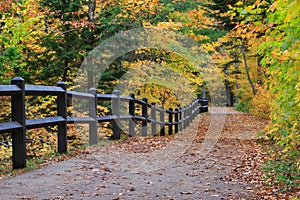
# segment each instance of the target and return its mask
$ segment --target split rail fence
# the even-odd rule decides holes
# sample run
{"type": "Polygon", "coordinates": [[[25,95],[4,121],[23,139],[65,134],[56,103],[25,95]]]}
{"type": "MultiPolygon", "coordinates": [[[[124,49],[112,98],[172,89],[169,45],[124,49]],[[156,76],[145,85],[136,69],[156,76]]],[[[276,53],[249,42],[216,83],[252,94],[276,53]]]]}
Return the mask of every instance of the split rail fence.
{"type": "Polygon", "coordinates": [[[67,90],[65,82],[58,82],[56,86],[29,85],[25,85],[25,81],[20,77],[16,77],[11,80],[11,85],[0,85],[0,96],[11,96],[11,122],[0,123],[0,134],[7,133],[11,133],[12,141],[12,160],[14,169],[26,167],[26,130],[31,129],[52,126],[58,126],[58,153],[67,153],[67,124],[74,123],[85,123],[89,124],[89,144],[95,144],[98,142],[97,123],[106,122],[112,122],[113,138],[119,140],[121,131],[119,125],[121,120],[128,120],[129,130],[129,135],[134,137],[136,122],[141,121],[142,125],[141,136],[147,136],[148,128],[151,127],[151,133],[154,137],[158,134],[162,136],[166,135],[165,127],[168,127],[168,134],[178,133],[189,126],[193,119],[200,113],[208,111],[208,99],[196,99],[185,106],[181,108],[167,110],[158,106],[154,103],[149,103],[146,98],[140,99],[136,99],[134,95],[126,96],[120,96],[118,91],[114,91],[113,94],[98,94],[95,88],[91,88],[88,93],[79,92],[67,90]],[[30,95],[41,96],[46,96],[48,95],[57,96],[56,102],[57,104],[57,116],[42,118],[30,119],[26,119],[25,96],[32,96],[30,95]],[[67,116],[67,103],[69,98],[81,98],[89,100],[89,117],[77,117],[67,116]],[[113,115],[103,116],[98,116],[96,107],[99,101],[112,101],[113,115]],[[128,102],[128,115],[120,115],[120,102],[128,102]],[[142,106],[142,115],[137,115],[135,111],[136,103],[142,106]],[[159,125],[159,131],[156,130],[159,125]],[[168,118],[167,122],[164,117],[168,118]]]}

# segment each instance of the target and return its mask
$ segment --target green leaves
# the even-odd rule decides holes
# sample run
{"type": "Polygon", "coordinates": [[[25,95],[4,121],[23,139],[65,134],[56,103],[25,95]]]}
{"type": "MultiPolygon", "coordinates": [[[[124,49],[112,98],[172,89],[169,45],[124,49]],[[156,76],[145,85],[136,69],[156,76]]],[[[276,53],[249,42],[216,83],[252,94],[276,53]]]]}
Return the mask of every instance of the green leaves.
{"type": "Polygon", "coordinates": [[[297,55],[300,53],[299,41],[300,29],[300,22],[299,18],[300,8],[296,1],[292,1],[288,2],[280,0],[271,6],[270,11],[268,14],[268,23],[275,23],[277,26],[270,26],[270,27],[265,35],[271,39],[260,45],[260,53],[266,54],[265,55],[262,63],[267,67],[270,78],[270,90],[274,95],[275,98],[272,101],[271,119],[273,119],[269,129],[267,132],[267,136],[275,141],[280,147],[280,157],[286,161],[290,162],[293,167],[294,165],[296,171],[300,171],[300,161],[299,156],[300,152],[299,148],[300,144],[300,125],[299,118],[300,114],[299,93],[299,89],[298,87],[300,74],[297,55]]]}

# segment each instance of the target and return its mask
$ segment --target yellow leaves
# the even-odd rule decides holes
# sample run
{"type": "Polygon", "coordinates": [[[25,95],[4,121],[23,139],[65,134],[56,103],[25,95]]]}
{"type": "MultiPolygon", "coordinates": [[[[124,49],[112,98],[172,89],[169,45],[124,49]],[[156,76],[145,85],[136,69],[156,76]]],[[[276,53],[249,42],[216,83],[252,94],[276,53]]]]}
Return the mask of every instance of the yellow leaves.
{"type": "Polygon", "coordinates": [[[103,116],[107,115],[107,114],[109,111],[110,110],[106,107],[99,105],[97,105],[97,109],[100,111],[100,115],[103,116]]]}
{"type": "MultiPolygon", "coordinates": [[[[214,25],[216,21],[215,19],[208,17],[208,13],[207,12],[202,6],[198,6],[198,8],[193,10],[189,10],[188,12],[184,13],[179,13],[178,15],[186,21],[184,21],[185,25],[185,26],[199,28],[207,28],[210,26],[214,25]]],[[[213,14],[212,12],[211,14],[213,14]]]]}
{"type": "Polygon", "coordinates": [[[274,98],[272,94],[271,95],[270,90],[265,87],[258,87],[256,88],[257,92],[257,95],[252,99],[249,111],[253,115],[265,118],[269,118],[270,116],[271,108],[272,108],[270,103],[273,98],[274,98]]]}
{"type": "Polygon", "coordinates": [[[280,54],[280,49],[277,47],[276,49],[275,47],[271,53],[271,55],[274,59],[275,58],[280,54]]]}
{"type": "Polygon", "coordinates": [[[204,9],[200,6],[199,5],[197,10],[188,11],[188,15],[190,12],[190,16],[194,16],[192,15],[195,14],[193,15],[199,19],[203,18],[205,15],[205,10],[202,10],[204,9]]]}
{"type": "Polygon", "coordinates": [[[284,23],[289,23],[292,17],[292,14],[289,14],[289,12],[284,20],[284,23]]]}
{"type": "Polygon", "coordinates": [[[210,38],[204,35],[190,35],[190,37],[196,41],[201,41],[207,39],[208,39],[210,38]]]}
{"type": "Polygon", "coordinates": [[[292,18],[298,17],[299,15],[300,8],[300,4],[294,0],[293,2],[288,4],[287,11],[287,12],[291,17],[292,18]]]}
{"type": "Polygon", "coordinates": [[[148,5],[148,9],[150,12],[150,14],[154,14],[155,13],[154,10],[156,7],[158,3],[158,0],[155,0],[151,1],[148,5]]]}
{"type": "Polygon", "coordinates": [[[208,13],[208,11],[204,8],[202,6],[198,6],[196,9],[192,9],[185,12],[181,12],[177,11],[171,13],[169,17],[170,18],[180,22],[186,27],[188,27],[195,30],[198,29],[208,28],[211,29],[211,25],[212,26],[215,24],[216,20],[210,17],[209,18],[209,14],[213,14],[213,12],[208,13]]]}
{"type": "Polygon", "coordinates": [[[243,2],[241,1],[239,1],[235,4],[238,6],[242,6],[243,4],[243,2]]]}
{"type": "Polygon", "coordinates": [[[154,15],[156,12],[157,7],[159,6],[158,1],[159,0],[147,0],[143,1],[137,0],[123,0],[120,2],[118,2],[119,5],[122,9],[122,13],[118,14],[117,17],[120,18],[129,18],[134,20],[138,20],[138,18],[143,17],[149,17],[149,15],[154,15]]]}
{"type": "Polygon", "coordinates": [[[149,22],[145,21],[144,22],[143,20],[142,24],[144,28],[150,28],[154,26],[149,22]]]}
{"type": "Polygon", "coordinates": [[[0,145],[0,161],[4,163],[6,160],[10,160],[12,155],[12,148],[11,146],[5,147],[2,145],[0,145]]]}
{"type": "Polygon", "coordinates": [[[158,26],[156,27],[163,28],[174,30],[178,30],[183,27],[183,24],[180,22],[174,22],[171,21],[167,22],[160,22],[156,25],[158,26]]]}

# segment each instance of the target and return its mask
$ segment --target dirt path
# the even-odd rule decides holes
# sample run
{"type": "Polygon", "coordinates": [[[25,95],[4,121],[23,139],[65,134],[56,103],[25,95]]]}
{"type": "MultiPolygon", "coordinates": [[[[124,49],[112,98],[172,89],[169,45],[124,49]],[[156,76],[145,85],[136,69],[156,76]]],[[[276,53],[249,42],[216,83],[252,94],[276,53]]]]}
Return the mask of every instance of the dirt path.
{"type": "MultiPolygon", "coordinates": [[[[207,114],[200,115],[189,128],[176,136],[148,138],[133,138],[120,142],[115,142],[102,146],[92,147],[83,154],[74,158],[37,170],[21,175],[0,181],[0,199],[260,199],[256,194],[255,184],[251,184],[245,179],[241,179],[237,174],[251,175],[251,167],[247,167],[247,156],[254,154],[257,147],[254,139],[257,132],[264,126],[264,122],[249,115],[229,110],[224,111],[216,109],[207,114]],[[218,139],[206,136],[209,131],[217,132],[213,127],[222,127],[220,135],[216,135],[218,139]]],[[[254,155],[256,162],[260,161],[259,155],[254,155]]]]}

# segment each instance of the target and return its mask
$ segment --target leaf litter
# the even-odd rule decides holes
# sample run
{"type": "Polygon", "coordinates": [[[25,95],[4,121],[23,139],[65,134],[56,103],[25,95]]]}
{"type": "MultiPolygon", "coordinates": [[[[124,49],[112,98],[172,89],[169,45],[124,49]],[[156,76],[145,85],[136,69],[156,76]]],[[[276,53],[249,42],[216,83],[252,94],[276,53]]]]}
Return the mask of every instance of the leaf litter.
{"type": "MultiPolygon", "coordinates": [[[[196,152],[200,148],[210,122],[208,113],[200,115],[182,134],[194,132],[193,143],[169,165],[150,173],[140,171],[130,175],[122,169],[121,161],[128,162],[129,167],[134,165],[137,161],[154,152],[159,152],[167,148],[169,144],[177,140],[178,144],[185,140],[176,135],[159,137],[134,137],[119,141],[114,141],[104,146],[94,146],[77,153],[76,167],[65,170],[61,173],[54,173],[65,179],[65,187],[71,186],[73,192],[62,193],[55,190],[48,193],[53,197],[60,198],[86,198],[90,196],[99,198],[122,199],[189,199],[287,199],[300,196],[299,191],[282,191],[264,181],[265,177],[261,169],[267,155],[264,151],[264,144],[256,135],[266,125],[267,121],[244,113],[236,112],[228,112],[226,116],[222,134],[214,148],[206,157],[199,157],[196,152]],[[79,186],[82,181],[89,181],[85,184],[91,188],[82,190],[79,186]],[[114,155],[113,159],[105,160],[106,156],[114,155]],[[93,191],[91,183],[97,183],[93,191]],[[101,185],[96,181],[101,179],[101,185]],[[65,174],[70,174],[67,179],[65,174]]],[[[48,165],[53,165],[67,157],[53,159],[48,165]]],[[[37,173],[39,177],[47,176],[47,167],[46,171],[37,173]]],[[[31,195],[27,190],[25,198],[31,195]]],[[[13,182],[13,178],[7,180],[13,182]]],[[[5,179],[1,184],[5,184],[5,179]]]]}

